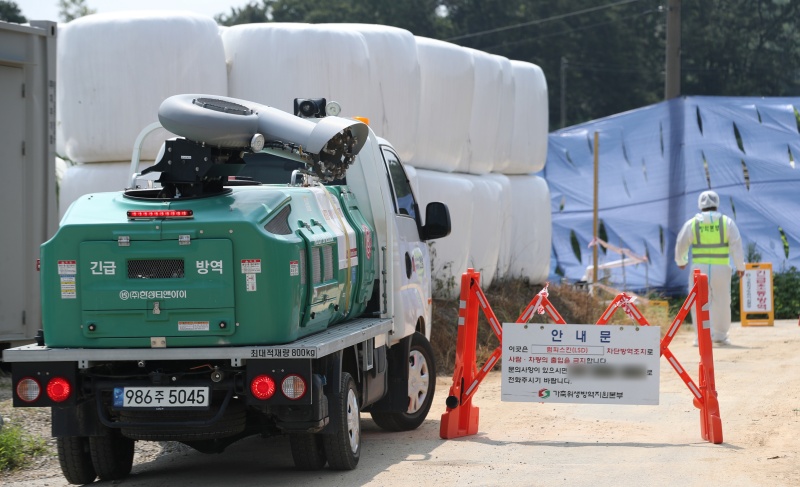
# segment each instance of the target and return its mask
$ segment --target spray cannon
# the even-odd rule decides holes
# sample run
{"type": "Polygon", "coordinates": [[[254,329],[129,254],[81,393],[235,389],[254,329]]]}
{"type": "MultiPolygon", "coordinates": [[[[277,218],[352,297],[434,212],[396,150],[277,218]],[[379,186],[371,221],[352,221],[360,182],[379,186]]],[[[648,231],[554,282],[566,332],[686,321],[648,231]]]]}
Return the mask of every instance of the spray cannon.
{"type": "MultiPolygon", "coordinates": [[[[157,157],[155,165],[145,169],[142,173],[161,172],[162,196],[171,198],[192,197],[223,192],[223,182],[230,176],[235,176],[244,165],[243,155],[247,152],[260,152],[264,147],[292,152],[299,156],[306,164],[306,174],[313,175],[324,181],[341,179],[366,141],[369,131],[364,123],[334,116],[302,118],[303,110],[296,116],[271,107],[240,99],[211,95],[184,94],[169,97],[161,104],[158,113],[161,126],[180,137],[167,140],[157,157]]],[[[324,98],[313,101],[324,105],[324,98]]],[[[299,103],[306,107],[308,99],[299,103]]]]}

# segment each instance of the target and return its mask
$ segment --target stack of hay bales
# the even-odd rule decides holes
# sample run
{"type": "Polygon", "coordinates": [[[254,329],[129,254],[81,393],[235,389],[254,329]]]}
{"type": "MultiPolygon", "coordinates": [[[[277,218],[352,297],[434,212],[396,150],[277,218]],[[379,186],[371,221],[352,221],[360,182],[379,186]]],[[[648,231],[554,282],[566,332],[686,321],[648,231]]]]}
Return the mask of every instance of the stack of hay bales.
{"type": "MultiPolygon", "coordinates": [[[[376,134],[390,141],[405,164],[421,210],[430,201],[444,201],[450,208],[453,230],[450,236],[433,242],[434,280],[459,283],[461,274],[469,267],[481,271],[484,288],[494,280],[516,277],[542,284],[549,274],[551,246],[550,193],[546,182],[535,174],[544,168],[547,150],[547,84],[540,67],[436,40],[413,36],[410,32],[392,27],[358,24],[305,24],[271,23],[241,25],[220,29],[211,18],[186,13],[140,12],[88,16],[64,25],[59,37],[59,153],[73,162],[62,183],[61,212],[80,194],[124,188],[128,182],[132,144],[141,129],[157,119],[157,109],[163,99],[178,93],[218,94],[250,100],[292,112],[294,98],[325,98],[343,105],[342,117],[365,116],[376,134]]],[[[152,135],[144,146],[142,159],[153,161],[165,133],[152,135]]],[[[444,294],[453,298],[459,291],[450,287],[444,294]]]]}

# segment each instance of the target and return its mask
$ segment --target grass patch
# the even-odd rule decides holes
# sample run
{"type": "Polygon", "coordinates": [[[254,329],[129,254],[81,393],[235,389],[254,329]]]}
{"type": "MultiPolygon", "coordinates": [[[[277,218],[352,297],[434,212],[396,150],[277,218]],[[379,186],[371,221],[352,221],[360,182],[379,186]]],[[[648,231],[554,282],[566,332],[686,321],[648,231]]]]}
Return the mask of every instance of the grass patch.
{"type": "Polygon", "coordinates": [[[6,424],[0,430],[0,471],[8,471],[24,467],[32,457],[45,453],[47,449],[45,440],[43,439],[26,433],[18,426],[6,424]]]}

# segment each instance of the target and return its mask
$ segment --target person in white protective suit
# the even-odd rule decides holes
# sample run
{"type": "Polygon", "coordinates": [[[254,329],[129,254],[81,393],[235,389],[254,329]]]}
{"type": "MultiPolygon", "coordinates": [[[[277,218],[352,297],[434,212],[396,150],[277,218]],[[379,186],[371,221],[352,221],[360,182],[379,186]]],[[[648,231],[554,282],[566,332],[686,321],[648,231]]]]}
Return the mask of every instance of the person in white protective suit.
{"type": "MultiPolygon", "coordinates": [[[[739,276],[743,275],[745,268],[741,239],[739,231],[733,220],[717,211],[720,199],[715,191],[703,191],[698,198],[699,213],[685,223],[677,237],[675,252],[675,262],[683,270],[688,263],[688,257],[691,249],[692,261],[692,271],[689,278],[689,290],[693,285],[694,269],[698,269],[708,277],[711,330],[712,342],[724,345],[730,345],[728,334],[731,323],[731,270],[730,261],[732,260],[739,276]]],[[[693,322],[697,323],[692,307],[693,322]]]]}

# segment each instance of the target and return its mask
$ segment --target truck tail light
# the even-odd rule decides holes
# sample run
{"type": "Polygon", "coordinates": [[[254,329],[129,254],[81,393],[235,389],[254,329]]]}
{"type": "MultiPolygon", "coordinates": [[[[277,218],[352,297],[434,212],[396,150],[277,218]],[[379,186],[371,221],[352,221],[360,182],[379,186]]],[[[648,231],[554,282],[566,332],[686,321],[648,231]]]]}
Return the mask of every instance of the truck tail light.
{"type": "Polygon", "coordinates": [[[258,399],[263,400],[270,399],[274,394],[276,390],[276,385],[274,380],[269,375],[259,375],[252,380],[250,386],[251,393],[258,399]]]}
{"type": "Polygon", "coordinates": [[[154,210],[146,211],[131,210],[127,211],[128,220],[145,220],[158,218],[177,219],[189,219],[193,218],[193,210],[154,210]]]}
{"type": "Polygon", "coordinates": [[[48,397],[53,401],[59,403],[65,401],[70,397],[72,390],[70,383],[64,377],[55,377],[47,383],[46,392],[48,397]]]}
{"type": "Polygon", "coordinates": [[[283,379],[281,386],[283,394],[289,399],[293,400],[300,399],[305,393],[307,388],[305,380],[299,375],[292,374],[283,379]]]}
{"type": "Polygon", "coordinates": [[[25,377],[18,382],[16,388],[16,393],[19,398],[20,399],[25,402],[31,403],[37,400],[41,393],[41,388],[39,382],[30,377],[25,377]]]}

